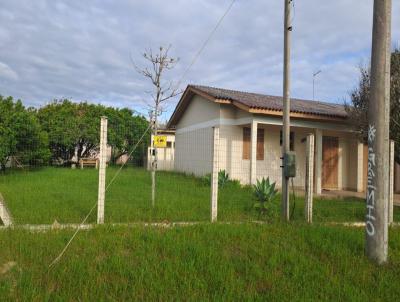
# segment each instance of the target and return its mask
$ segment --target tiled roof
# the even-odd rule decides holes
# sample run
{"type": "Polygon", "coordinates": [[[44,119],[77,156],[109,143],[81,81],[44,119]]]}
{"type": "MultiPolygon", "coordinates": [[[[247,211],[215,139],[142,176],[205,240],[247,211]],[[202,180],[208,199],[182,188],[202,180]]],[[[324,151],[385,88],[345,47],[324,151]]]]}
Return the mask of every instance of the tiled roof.
{"type": "MultiPolygon", "coordinates": [[[[188,88],[192,87],[216,99],[221,100],[235,101],[252,109],[263,109],[277,111],[283,111],[283,98],[279,96],[274,96],[252,93],[204,86],[196,85],[189,85],[188,88]]],[[[344,105],[308,100],[291,98],[291,112],[298,113],[318,115],[330,117],[347,118],[347,114],[344,105]]]]}

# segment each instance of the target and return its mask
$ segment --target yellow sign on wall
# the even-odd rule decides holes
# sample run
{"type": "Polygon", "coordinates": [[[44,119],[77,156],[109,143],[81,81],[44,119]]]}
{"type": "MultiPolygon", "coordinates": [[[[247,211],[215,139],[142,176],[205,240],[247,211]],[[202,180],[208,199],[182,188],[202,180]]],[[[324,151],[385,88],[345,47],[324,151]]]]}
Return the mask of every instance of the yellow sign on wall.
{"type": "Polygon", "coordinates": [[[154,142],[153,140],[154,146],[154,147],[161,148],[166,148],[167,144],[167,136],[156,135],[158,136],[154,136],[154,142]]]}

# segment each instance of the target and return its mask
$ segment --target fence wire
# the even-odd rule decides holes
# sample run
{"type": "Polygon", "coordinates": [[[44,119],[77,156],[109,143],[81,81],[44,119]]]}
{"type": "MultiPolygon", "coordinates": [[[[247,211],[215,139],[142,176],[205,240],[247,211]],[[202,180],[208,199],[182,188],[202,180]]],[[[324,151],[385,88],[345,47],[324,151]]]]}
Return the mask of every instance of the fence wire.
{"type": "MultiPolygon", "coordinates": [[[[157,138],[146,132],[149,124],[146,118],[135,116],[128,112],[109,112],[106,155],[106,185],[113,179],[113,184],[105,194],[104,222],[109,223],[200,221],[211,221],[212,200],[217,210],[216,218],[220,221],[246,221],[260,219],[255,206],[257,202],[254,186],[265,177],[279,189],[281,181],[281,130],[279,126],[258,125],[256,133],[253,124],[207,126],[195,128],[160,129],[157,138]],[[155,202],[152,204],[152,168],[157,153],[155,202]],[[212,191],[213,176],[217,181],[218,192],[212,191]],[[165,143],[156,147],[151,144],[157,139],[165,143]],[[218,137],[213,131],[218,127],[218,137]]],[[[13,130],[11,121],[7,124],[2,120],[0,135],[0,192],[16,224],[53,224],[79,223],[84,219],[98,197],[99,187],[99,159],[100,119],[106,112],[92,116],[79,107],[80,119],[72,119],[69,112],[60,116],[56,113],[70,107],[63,104],[61,109],[56,104],[36,112],[25,112],[26,116],[20,120],[13,118],[18,127],[13,130]]],[[[363,202],[320,202],[316,196],[314,215],[316,221],[361,220],[365,212],[363,202]]],[[[307,129],[293,128],[291,147],[296,154],[297,169],[293,184],[297,192],[305,189],[305,161],[307,129]]],[[[295,220],[303,216],[303,198],[300,192],[296,209],[299,214],[293,215],[295,220]]],[[[272,211],[279,214],[279,194],[275,197],[272,211]]],[[[89,223],[96,223],[96,216],[93,212],[85,221],[89,223]]],[[[343,145],[352,148],[352,142],[344,141],[343,145]]],[[[399,220],[399,215],[395,210],[394,220],[399,220]]]]}

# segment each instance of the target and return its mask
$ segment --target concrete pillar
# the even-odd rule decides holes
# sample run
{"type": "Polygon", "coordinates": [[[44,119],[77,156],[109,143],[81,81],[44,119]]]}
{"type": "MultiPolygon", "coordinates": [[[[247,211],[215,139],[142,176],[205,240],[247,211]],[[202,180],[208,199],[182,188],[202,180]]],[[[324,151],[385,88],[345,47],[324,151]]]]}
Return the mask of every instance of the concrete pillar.
{"type": "Polygon", "coordinates": [[[310,134],[307,136],[306,147],[306,183],[305,206],[305,218],[307,223],[312,223],[313,200],[313,191],[314,169],[314,146],[315,142],[314,134],[310,134]]]}
{"type": "Polygon", "coordinates": [[[13,224],[13,220],[11,215],[6,205],[3,197],[0,192],[0,218],[4,225],[5,226],[10,226],[13,224]]]}
{"type": "Polygon", "coordinates": [[[388,223],[391,224],[393,223],[393,219],[394,193],[394,165],[395,163],[394,158],[395,148],[395,144],[393,140],[391,140],[390,143],[389,156],[390,154],[389,161],[390,159],[389,166],[389,194],[388,215],[388,223]]]}
{"type": "Polygon", "coordinates": [[[99,167],[99,174],[98,197],[98,203],[97,224],[104,224],[104,214],[105,192],[106,171],[107,149],[107,117],[101,117],[100,138],[100,144],[99,167]]]}
{"type": "Polygon", "coordinates": [[[364,180],[364,144],[360,142],[358,142],[357,147],[357,186],[356,188],[357,192],[363,192],[365,187],[364,180]]]}
{"type": "Polygon", "coordinates": [[[213,127],[213,142],[212,147],[213,145],[212,154],[212,163],[211,186],[211,222],[215,222],[217,220],[218,200],[218,178],[219,166],[218,162],[219,146],[219,127],[213,127]]]}
{"type": "Polygon", "coordinates": [[[321,194],[322,192],[322,130],[316,128],[315,133],[315,147],[316,151],[315,158],[315,193],[317,194],[321,194]]]}
{"type": "Polygon", "coordinates": [[[257,147],[257,129],[258,125],[256,121],[253,120],[251,124],[251,146],[250,167],[250,181],[251,185],[256,184],[257,174],[257,147]]]}

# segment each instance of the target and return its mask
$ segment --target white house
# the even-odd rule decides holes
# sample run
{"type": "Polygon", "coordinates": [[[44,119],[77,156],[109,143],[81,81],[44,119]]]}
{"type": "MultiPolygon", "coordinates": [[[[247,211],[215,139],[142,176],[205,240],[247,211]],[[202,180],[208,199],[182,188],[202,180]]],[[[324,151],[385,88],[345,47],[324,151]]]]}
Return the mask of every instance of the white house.
{"type": "MultiPolygon", "coordinates": [[[[239,179],[243,184],[255,183],[257,178],[268,177],[281,186],[281,160],[282,98],[278,97],[202,86],[189,85],[182,96],[167,126],[176,130],[175,141],[175,170],[201,176],[211,172],[211,165],[213,140],[212,127],[219,127],[218,167],[227,171],[233,179],[239,179]]],[[[367,154],[365,146],[357,140],[356,136],[349,126],[344,105],[296,99],[291,99],[291,148],[296,154],[297,169],[294,183],[296,187],[304,187],[305,175],[305,139],[308,133],[315,134],[315,191],[320,194],[322,189],[364,191],[365,186],[367,154]]]]}

